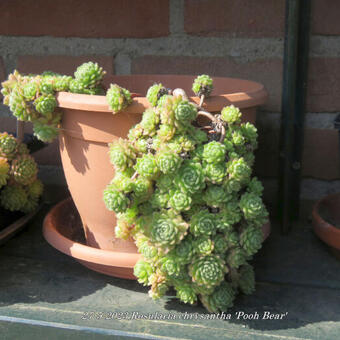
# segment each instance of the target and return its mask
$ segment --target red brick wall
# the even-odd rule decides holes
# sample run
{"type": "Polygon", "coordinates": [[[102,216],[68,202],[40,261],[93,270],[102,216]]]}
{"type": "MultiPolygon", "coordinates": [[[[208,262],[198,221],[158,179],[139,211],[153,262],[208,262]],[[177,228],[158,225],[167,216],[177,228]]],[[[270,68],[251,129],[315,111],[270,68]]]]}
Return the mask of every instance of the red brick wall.
{"type": "MultiPolygon", "coordinates": [[[[0,79],[15,67],[24,72],[40,72],[46,68],[71,75],[77,65],[86,60],[98,61],[110,73],[165,73],[192,74],[207,73],[211,75],[246,78],[264,83],[269,93],[269,101],[262,109],[267,115],[273,113],[277,122],[281,105],[285,0],[264,0],[260,1],[246,0],[146,0],[142,1],[124,0],[100,0],[96,1],[84,0],[24,0],[2,0],[0,4],[0,42],[3,47],[0,58],[0,79]],[[126,56],[123,68],[120,64],[122,56],[126,56]]],[[[340,11],[340,2],[333,0],[312,0],[311,46],[307,106],[308,112],[317,113],[318,120],[322,121],[322,113],[340,112],[340,22],[338,18],[340,11]]],[[[339,178],[336,134],[315,124],[307,127],[303,169],[305,176],[323,179],[339,178]],[[318,142],[322,135],[322,143],[318,142]]],[[[257,171],[260,175],[272,177],[277,175],[278,139],[277,124],[272,127],[269,123],[259,128],[261,132],[257,171]]],[[[46,164],[58,164],[59,158],[50,156],[52,151],[57,154],[56,145],[40,156],[39,161],[46,164]]],[[[2,126],[11,118],[2,117],[2,126]]],[[[8,127],[14,123],[6,123],[8,127]]]]}

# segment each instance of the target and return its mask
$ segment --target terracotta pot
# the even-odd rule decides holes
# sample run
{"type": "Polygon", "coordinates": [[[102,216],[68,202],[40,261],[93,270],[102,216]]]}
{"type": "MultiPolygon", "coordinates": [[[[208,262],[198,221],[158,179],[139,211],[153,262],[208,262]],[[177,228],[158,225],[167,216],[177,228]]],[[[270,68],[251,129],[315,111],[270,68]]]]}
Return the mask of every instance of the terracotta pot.
{"type": "Polygon", "coordinates": [[[329,246],[333,254],[340,260],[340,229],[331,224],[330,221],[328,222],[321,216],[320,211],[323,210],[329,217],[332,222],[340,225],[340,193],[327,196],[316,203],[313,208],[312,214],[312,218],[313,228],[317,236],[329,246]]]}
{"type": "MultiPolygon", "coordinates": [[[[121,253],[136,253],[136,248],[133,242],[116,239],[114,234],[115,214],[106,209],[102,197],[104,188],[112,180],[114,173],[108,157],[108,143],[120,137],[125,137],[132,126],[140,121],[143,112],[149,105],[146,97],[135,97],[132,104],[123,112],[113,115],[108,107],[105,96],[94,96],[61,92],[57,95],[58,105],[63,110],[62,129],[59,137],[61,157],[64,171],[69,189],[83,223],[87,245],[91,247],[114,251],[121,253]]],[[[214,78],[214,90],[211,97],[207,99],[204,106],[210,112],[220,111],[224,106],[232,104],[242,109],[244,121],[255,122],[256,114],[256,107],[266,101],[267,95],[263,85],[255,82],[230,78],[214,78]]],[[[108,83],[114,82],[134,92],[145,93],[150,86],[156,82],[160,82],[168,88],[173,88],[181,87],[190,95],[194,76],[150,75],[134,75],[130,76],[118,76],[108,79],[108,83]]],[[[199,103],[199,97],[191,97],[194,102],[199,103]]]]}

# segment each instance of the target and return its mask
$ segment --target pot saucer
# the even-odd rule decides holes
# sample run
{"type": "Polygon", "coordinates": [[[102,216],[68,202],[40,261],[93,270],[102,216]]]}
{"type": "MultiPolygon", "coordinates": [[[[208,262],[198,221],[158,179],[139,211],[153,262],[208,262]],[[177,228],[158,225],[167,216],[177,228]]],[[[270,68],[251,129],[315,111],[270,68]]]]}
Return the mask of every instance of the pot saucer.
{"type": "MultiPolygon", "coordinates": [[[[43,225],[43,235],[48,243],[63,253],[74,258],[83,265],[94,271],[111,276],[122,278],[135,280],[136,278],[133,274],[133,267],[140,257],[139,253],[119,252],[94,248],[86,245],[85,238],[80,217],[71,198],[67,198],[54,206],[46,216],[43,225]]],[[[269,222],[262,226],[264,240],[270,235],[270,224],[269,222]]]]}
{"type": "Polygon", "coordinates": [[[320,200],[314,205],[312,213],[312,222],[314,231],[319,238],[329,246],[331,251],[338,260],[340,260],[340,229],[334,226],[332,223],[336,224],[340,224],[340,193],[338,193],[327,196],[320,200]],[[324,219],[324,216],[321,216],[320,211],[329,216],[329,222],[324,219]]]}
{"type": "Polygon", "coordinates": [[[63,253],[74,258],[83,265],[97,272],[111,276],[128,279],[136,279],[133,273],[133,267],[140,257],[138,253],[119,252],[104,250],[88,246],[86,244],[85,238],[80,217],[71,198],[67,198],[54,206],[46,216],[43,225],[43,235],[48,243],[63,253]]]}

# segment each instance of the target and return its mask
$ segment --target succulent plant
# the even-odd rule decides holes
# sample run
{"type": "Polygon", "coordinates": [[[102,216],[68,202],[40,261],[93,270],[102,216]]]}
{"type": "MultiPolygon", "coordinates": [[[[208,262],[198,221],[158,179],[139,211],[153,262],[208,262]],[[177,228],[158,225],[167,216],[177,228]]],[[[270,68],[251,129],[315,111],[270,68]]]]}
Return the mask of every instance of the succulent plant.
{"type": "Polygon", "coordinates": [[[37,165],[33,158],[29,154],[28,149],[26,145],[19,141],[13,136],[5,132],[0,134],[0,205],[5,209],[12,211],[21,211],[25,213],[29,213],[37,208],[43,189],[43,185],[37,178],[37,174],[38,170],[37,165]]]}
{"type": "Polygon", "coordinates": [[[2,132],[4,133],[0,133],[0,157],[3,157],[9,159],[13,159],[16,153],[18,145],[18,143],[15,137],[11,135],[6,132],[2,132]]]}
{"type": "Polygon", "coordinates": [[[157,106],[159,100],[163,95],[168,94],[168,90],[160,83],[159,84],[155,84],[148,89],[146,96],[149,102],[153,107],[157,106]]]}
{"type": "Polygon", "coordinates": [[[11,170],[11,175],[17,183],[24,185],[26,185],[30,184],[36,180],[36,176],[38,171],[37,165],[32,157],[28,155],[21,155],[23,156],[19,156],[12,161],[11,170]]]}
{"type": "Polygon", "coordinates": [[[0,188],[6,184],[9,177],[9,172],[10,166],[7,159],[3,157],[0,157],[0,188]]]}
{"type": "Polygon", "coordinates": [[[111,85],[107,92],[106,96],[110,109],[114,112],[112,113],[117,113],[123,110],[131,104],[132,100],[130,92],[128,90],[121,87],[116,84],[111,84],[111,85]]]}
{"type": "MultiPolygon", "coordinates": [[[[4,96],[3,103],[8,106],[13,115],[20,121],[28,121],[32,122],[35,136],[44,142],[51,142],[56,138],[59,132],[59,124],[61,120],[61,116],[57,108],[56,93],[62,91],[66,91],[74,93],[93,95],[99,95],[104,94],[104,89],[101,83],[106,72],[96,63],[90,61],[79,66],[74,73],[74,78],[49,71],[44,72],[40,75],[22,75],[16,70],[3,82],[1,92],[4,96]]],[[[129,91],[112,83],[106,95],[108,103],[114,114],[126,108],[132,101],[131,95],[129,91]]],[[[146,135],[150,132],[146,129],[146,135]]]]}
{"type": "Polygon", "coordinates": [[[75,79],[85,87],[89,88],[92,87],[96,87],[101,81],[106,72],[96,63],[91,62],[87,62],[78,67],[74,74],[75,79]]]}
{"type": "Polygon", "coordinates": [[[213,89],[213,80],[207,75],[199,75],[194,81],[192,88],[193,92],[198,96],[202,96],[203,95],[206,97],[208,97],[211,93],[213,89]]]}
{"type": "Polygon", "coordinates": [[[210,77],[204,75],[197,78],[193,86],[195,93],[201,97],[201,105],[191,103],[183,90],[168,91],[160,84],[153,85],[148,91],[147,96],[151,106],[144,112],[142,120],[129,131],[128,139],[115,141],[110,146],[110,158],[115,170],[115,176],[104,192],[104,200],[108,208],[117,214],[116,236],[124,239],[133,238],[142,257],[135,267],[135,275],[142,284],[150,286],[149,295],[155,299],[162,297],[170,287],[174,287],[178,298],[184,303],[195,304],[199,299],[208,310],[215,313],[230,308],[237,292],[250,293],[254,286],[254,275],[248,261],[260,249],[263,239],[261,227],[267,218],[267,212],[261,198],[263,187],[256,177],[252,178],[253,153],[257,145],[257,130],[251,123],[241,123],[241,112],[233,106],[223,108],[221,115],[215,115],[202,111],[202,103],[212,90],[212,82],[210,77]],[[201,115],[211,119],[210,134],[199,128],[197,118],[201,115]]]}

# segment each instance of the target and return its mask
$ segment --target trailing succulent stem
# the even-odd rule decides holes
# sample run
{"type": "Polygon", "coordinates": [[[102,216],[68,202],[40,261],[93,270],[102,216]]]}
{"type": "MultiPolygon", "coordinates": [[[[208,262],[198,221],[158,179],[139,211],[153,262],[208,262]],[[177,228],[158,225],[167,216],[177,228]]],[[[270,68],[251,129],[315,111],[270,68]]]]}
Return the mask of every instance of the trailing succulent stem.
{"type": "Polygon", "coordinates": [[[133,238],[143,258],[135,266],[134,272],[139,282],[150,287],[149,295],[155,299],[162,297],[170,287],[174,287],[178,298],[184,303],[195,304],[199,299],[210,312],[224,311],[231,307],[238,291],[249,295],[254,289],[254,273],[248,261],[260,249],[263,239],[261,226],[265,223],[268,214],[261,199],[262,185],[256,178],[251,177],[254,151],[257,145],[257,129],[250,123],[241,123],[241,112],[231,105],[222,109],[221,114],[212,114],[202,108],[204,100],[211,94],[213,87],[211,78],[205,74],[196,78],[193,85],[193,92],[201,98],[199,106],[190,102],[184,90],[179,88],[171,92],[161,84],[153,84],[146,93],[151,106],[144,112],[142,121],[131,129],[126,140],[120,140],[110,145],[110,158],[115,168],[115,177],[103,192],[106,206],[117,213],[116,236],[124,239],[133,238]],[[197,120],[198,116],[210,120],[209,126],[200,127],[197,120]]]}
{"type": "MultiPolygon", "coordinates": [[[[32,122],[34,135],[40,140],[44,142],[51,142],[58,136],[62,116],[57,107],[57,102],[56,95],[60,91],[92,95],[100,95],[104,94],[104,89],[101,83],[106,72],[96,63],[90,61],[79,66],[74,73],[74,77],[58,74],[50,71],[44,72],[40,75],[23,75],[16,71],[9,75],[8,79],[2,83],[2,88],[1,92],[4,96],[3,103],[9,107],[11,112],[18,120],[32,122]]],[[[107,92],[106,96],[109,107],[114,114],[126,109],[131,104],[132,100],[130,92],[116,84],[112,84],[107,92]]]]}

